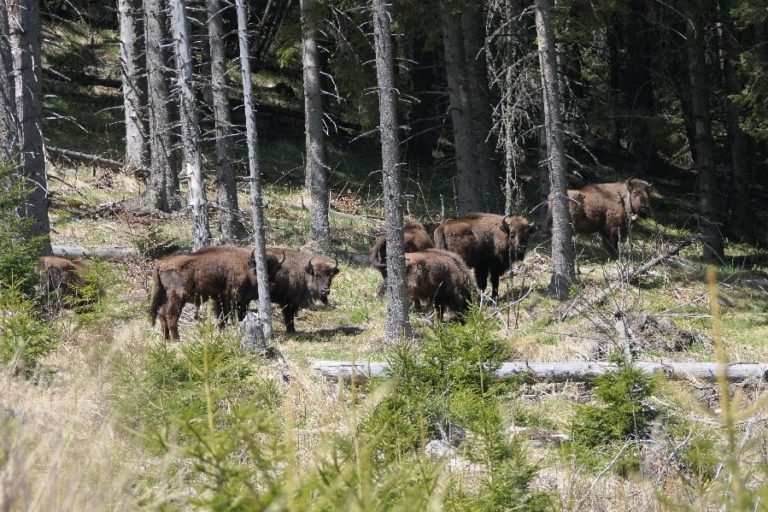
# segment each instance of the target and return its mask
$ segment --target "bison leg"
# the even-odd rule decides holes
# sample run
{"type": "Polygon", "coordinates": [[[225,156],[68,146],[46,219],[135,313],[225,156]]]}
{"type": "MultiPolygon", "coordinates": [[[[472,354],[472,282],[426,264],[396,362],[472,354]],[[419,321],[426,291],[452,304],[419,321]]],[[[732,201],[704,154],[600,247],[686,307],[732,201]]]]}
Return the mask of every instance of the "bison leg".
{"type": "Polygon", "coordinates": [[[158,313],[158,318],[163,335],[166,340],[170,339],[170,335],[168,321],[166,314],[167,305],[163,305],[160,309],[158,313]]]}
{"type": "Polygon", "coordinates": [[[178,324],[182,309],[186,301],[174,291],[172,291],[169,297],[168,303],[165,306],[165,319],[166,325],[163,330],[167,329],[170,340],[179,341],[178,324]]]}
{"type": "Polygon", "coordinates": [[[498,302],[498,298],[499,296],[498,292],[499,288],[500,273],[493,271],[491,271],[490,275],[491,279],[491,283],[492,291],[491,297],[493,301],[498,302]]]}
{"type": "Polygon", "coordinates": [[[296,331],[295,327],[294,320],[295,315],[299,308],[292,304],[287,304],[289,305],[284,306],[282,310],[285,327],[287,333],[295,333],[296,331]]]}
{"type": "Polygon", "coordinates": [[[479,296],[481,299],[487,285],[488,269],[484,267],[476,267],[474,270],[476,280],[479,294],[479,296]]]}

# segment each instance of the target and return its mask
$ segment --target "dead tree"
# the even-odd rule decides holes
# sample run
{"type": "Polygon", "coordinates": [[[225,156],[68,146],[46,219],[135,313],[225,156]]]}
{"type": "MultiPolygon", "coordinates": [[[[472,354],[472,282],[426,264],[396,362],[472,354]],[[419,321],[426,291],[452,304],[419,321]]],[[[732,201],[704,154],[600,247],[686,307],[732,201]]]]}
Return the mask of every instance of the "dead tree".
{"type": "Polygon", "coordinates": [[[10,29],[8,16],[9,12],[6,0],[0,0],[0,165],[4,165],[12,161],[18,154],[19,126],[17,122],[17,110],[15,98],[15,89],[13,79],[13,72],[14,66],[10,43],[10,29]]]}
{"type": "Polygon", "coordinates": [[[381,140],[383,185],[386,224],[387,278],[388,299],[386,330],[387,343],[393,343],[409,332],[408,317],[408,299],[405,287],[405,269],[402,201],[399,164],[399,143],[397,117],[397,92],[394,86],[392,39],[390,27],[390,7],[385,0],[372,0],[379,106],[379,129],[381,140]]]}
{"type": "Polygon", "coordinates": [[[254,255],[256,263],[259,300],[259,315],[255,320],[250,312],[246,318],[247,331],[243,343],[247,350],[266,350],[266,342],[272,337],[272,326],[271,322],[272,310],[268,278],[266,248],[264,230],[264,218],[262,204],[262,195],[255,112],[253,105],[252,79],[248,48],[247,29],[247,15],[244,0],[236,0],[238,24],[238,36],[244,101],[245,105],[248,152],[254,232],[254,255]]]}
{"type": "Polygon", "coordinates": [[[211,236],[209,227],[208,210],[204,184],[200,143],[201,138],[198,117],[198,112],[193,85],[194,81],[189,36],[189,24],[186,13],[185,0],[171,0],[172,27],[176,60],[178,86],[180,105],[179,109],[184,151],[184,163],[183,168],[188,178],[189,199],[193,228],[193,248],[197,250],[209,244],[211,236]]]}
{"type": "Polygon", "coordinates": [[[120,55],[125,126],[125,166],[130,169],[144,168],[146,164],[144,148],[145,144],[145,131],[143,126],[142,103],[142,95],[139,83],[140,68],[138,63],[139,49],[139,32],[137,18],[140,2],[136,0],[118,0],[118,11],[120,30],[120,55]]]}

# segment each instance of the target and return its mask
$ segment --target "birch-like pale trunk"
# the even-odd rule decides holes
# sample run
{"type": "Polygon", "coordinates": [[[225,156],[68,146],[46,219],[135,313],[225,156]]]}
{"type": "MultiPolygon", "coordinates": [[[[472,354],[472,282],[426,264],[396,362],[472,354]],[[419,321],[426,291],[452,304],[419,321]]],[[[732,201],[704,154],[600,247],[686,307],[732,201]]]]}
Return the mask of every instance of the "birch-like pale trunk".
{"type": "Polygon", "coordinates": [[[18,156],[19,128],[17,120],[17,111],[15,95],[15,85],[13,79],[13,55],[11,49],[11,38],[9,22],[9,12],[7,0],[0,0],[0,165],[4,165],[9,163],[18,156]]]}
{"type": "Polygon", "coordinates": [[[145,132],[142,119],[142,95],[139,83],[140,68],[138,64],[139,48],[139,38],[137,18],[140,2],[136,0],[118,0],[118,11],[120,30],[120,55],[125,126],[125,154],[124,161],[125,167],[132,170],[146,167],[145,146],[145,132]]]}
{"type": "Polygon", "coordinates": [[[558,66],[555,50],[555,40],[551,17],[551,7],[550,0],[535,0],[536,28],[541,76],[547,147],[547,160],[549,169],[550,195],[552,199],[552,255],[553,273],[549,287],[549,293],[561,300],[565,300],[574,277],[575,261],[575,251],[573,237],[573,229],[568,206],[565,149],[563,141],[563,128],[560,109],[561,99],[558,78],[558,66]]]}
{"type": "Polygon", "coordinates": [[[172,156],[170,96],[166,75],[166,62],[164,49],[166,45],[165,28],[166,19],[163,0],[143,0],[145,23],[145,48],[147,79],[147,104],[149,115],[150,173],[146,195],[148,206],[167,212],[180,208],[180,201],[177,170],[172,167],[172,156]]]}
{"type": "Polygon", "coordinates": [[[200,144],[201,139],[198,112],[193,85],[194,80],[190,46],[189,27],[184,0],[171,0],[171,13],[179,96],[179,115],[181,124],[184,161],[183,168],[188,179],[189,197],[188,201],[193,225],[193,249],[198,250],[210,243],[210,231],[200,144]]]}
{"type": "Polygon", "coordinates": [[[302,49],[303,76],[305,107],[305,140],[306,152],[305,185],[310,197],[310,225],[309,242],[321,250],[327,250],[330,245],[329,207],[329,194],[327,182],[327,166],[326,162],[322,105],[322,87],[320,79],[320,61],[316,39],[315,0],[301,0],[302,49]]]}
{"type": "Polygon", "coordinates": [[[21,174],[30,193],[26,204],[21,213],[32,221],[31,234],[42,239],[41,254],[51,254],[50,229],[48,210],[48,191],[42,126],[41,79],[42,75],[41,54],[41,28],[39,0],[17,0],[10,6],[9,19],[15,81],[15,102],[20,130],[19,135],[21,174]]]}
{"type": "Polygon", "coordinates": [[[397,116],[397,92],[394,85],[392,39],[390,25],[390,6],[386,0],[372,0],[377,79],[379,100],[379,128],[381,140],[383,185],[386,228],[386,240],[387,290],[388,300],[386,326],[386,342],[392,344],[401,339],[411,331],[408,321],[408,300],[405,287],[405,270],[402,199],[399,165],[400,161],[397,116]]]}
{"type": "Polygon", "coordinates": [[[215,125],[215,138],[217,173],[218,222],[222,237],[226,241],[231,242],[246,238],[246,233],[239,219],[239,210],[234,170],[232,164],[233,159],[232,140],[232,127],[228,95],[227,74],[222,13],[222,2],[218,0],[206,0],[207,13],[208,43],[210,55],[212,105],[215,125]]]}
{"type": "Polygon", "coordinates": [[[266,343],[272,336],[272,310],[268,280],[268,271],[264,228],[263,201],[261,182],[256,120],[253,102],[252,81],[247,32],[247,14],[244,0],[236,0],[238,27],[238,36],[244,101],[245,107],[249,170],[250,174],[251,196],[254,236],[254,256],[256,265],[259,300],[259,311],[256,319],[250,312],[246,318],[246,334],[243,340],[243,347],[249,351],[266,350],[266,343]]]}

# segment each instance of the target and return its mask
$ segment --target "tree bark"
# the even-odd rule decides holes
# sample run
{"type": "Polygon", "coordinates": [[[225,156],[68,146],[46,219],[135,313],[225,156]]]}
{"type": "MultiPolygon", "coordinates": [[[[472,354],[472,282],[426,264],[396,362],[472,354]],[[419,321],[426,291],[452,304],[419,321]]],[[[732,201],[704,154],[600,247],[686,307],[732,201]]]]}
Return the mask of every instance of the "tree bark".
{"type": "Polygon", "coordinates": [[[567,185],[563,131],[560,109],[560,93],[558,81],[558,67],[555,51],[555,42],[551,19],[550,0],[535,0],[536,24],[542,87],[549,172],[550,194],[552,201],[552,249],[553,273],[549,287],[549,293],[561,300],[565,300],[574,277],[575,259],[575,251],[573,239],[573,229],[568,206],[567,185]]]}
{"type": "Polygon", "coordinates": [[[715,148],[712,134],[707,73],[705,56],[704,25],[700,11],[692,12],[688,24],[688,70],[691,88],[691,113],[693,117],[695,133],[695,147],[694,158],[695,166],[698,171],[698,194],[699,212],[704,250],[703,255],[706,261],[714,263],[722,262],[724,257],[722,236],[718,225],[719,219],[719,211],[716,199],[716,192],[718,185],[715,170],[715,148]]]}
{"type": "Polygon", "coordinates": [[[459,215],[474,211],[484,211],[484,206],[481,181],[474,167],[473,156],[475,149],[475,138],[472,133],[472,108],[468,83],[465,51],[461,28],[460,18],[453,11],[453,6],[450,0],[444,0],[439,4],[443,39],[445,50],[445,62],[455,149],[457,206],[459,215]]]}
{"type": "Polygon", "coordinates": [[[320,78],[320,59],[316,39],[316,0],[301,0],[302,49],[303,76],[305,107],[305,130],[306,152],[305,186],[310,196],[310,224],[309,243],[322,250],[327,250],[330,245],[329,208],[329,194],[327,182],[327,166],[325,156],[325,148],[322,105],[322,88],[320,78]]]}
{"type": "Polygon", "coordinates": [[[397,92],[394,85],[393,68],[393,54],[390,24],[391,12],[386,0],[372,0],[377,79],[379,102],[379,128],[381,140],[384,199],[386,224],[387,278],[388,301],[386,325],[386,338],[388,343],[392,344],[409,334],[410,328],[408,321],[408,300],[405,287],[405,262],[404,253],[402,200],[399,165],[400,161],[397,115],[397,92]]]}
{"type": "Polygon", "coordinates": [[[481,188],[483,211],[494,212],[501,212],[500,196],[500,184],[497,174],[498,163],[493,147],[488,140],[492,133],[492,115],[485,47],[485,27],[482,2],[471,2],[462,10],[461,23],[464,40],[467,78],[470,98],[472,122],[470,134],[473,138],[474,148],[472,160],[481,188]]]}
{"type": "Polygon", "coordinates": [[[184,0],[171,0],[172,26],[176,59],[180,106],[179,110],[184,150],[184,162],[183,167],[188,177],[189,199],[193,228],[193,249],[197,250],[209,244],[211,236],[209,227],[208,208],[205,191],[200,146],[201,139],[198,112],[193,85],[193,73],[189,34],[189,27],[184,0]]]}
{"type": "Polygon", "coordinates": [[[148,181],[147,196],[148,206],[167,212],[177,210],[180,206],[178,175],[172,164],[172,154],[170,98],[166,75],[166,65],[164,48],[166,43],[165,30],[166,17],[163,8],[163,0],[143,0],[145,19],[145,47],[148,95],[147,99],[149,115],[150,176],[148,181]]]}
{"type": "Polygon", "coordinates": [[[14,60],[15,88],[15,100],[20,131],[20,141],[21,173],[30,192],[29,199],[21,213],[33,222],[31,232],[33,236],[42,238],[41,254],[51,254],[47,179],[45,167],[44,144],[42,129],[42,110],[40,85],[42,72],[41,60],[41,30],[39,0],[18,0],[10,8],[11,43],[14,60]]]}
{"type": "Polygon", "coordinates": [[[256,333],[256,336],[248,336],[243,342],[247,350],[266,350],[266,343],[272,336],[272,309],[270,296],[264,227],[263,202],[261,186],[260,165],[258,155],[258,145],[256,119],[253,103],[252,81],[247,34],[247,16],[244,0],[236,0],[236,4],[238,24],[238,36],[244,101],[245,105],[248,158],[250,177],[252,211],[254,235],[254,253],[256,265],[258,291],[259,295],[259,313],[256,319],[249,315],[247,332],[256,333]],[[259,332],[263,335],[263,339],[259,339],[259,332]]]}
{"type": "Polygon", "coordinates": [[[142,92],[139,82],[140,69],[138,64],[139,48],[139,32],[137,20],[137,13],[139,9],[139,2],[135,0],[118,0],[118,10],[120,29],[120,54],[125,125],[125,166],[130,169],[138,169],[146,167],[145,146],[145,132],[143,124],[142,92]]]}
{"type": "MultiPolygon", "coordinates": [[[[535,382],[591,382],[595,377],[619,371],[620,367],[613,363],[602,361],[572,361],[552,362],[512,361],[503,363],[494,373],[494,379],[502,379],[518,375],[526,375],[535,382]]],[[[732,364],[689,362],[651,362],[639,361],[632,364],[647,375],[660,373],[673,380],[682,380],[699,379],[712,382],[717,380],[719,374],[724,374],[728,381],[741,381],[749,379],[768,380],[768,364],[732,364]]],[[[372,378],[385,378],[389,376],[389,364],[384,362],[355,363],[348,361],[335,361],[313,360],[310,367],[335,380],[362,384],[372,378]]]]}
{"type": "Polygon", "coordinates": [[[232,127],[228,95],[227,74],[225,55],[222,7],[220,0],[206,0],[207,8],[211,74],[211,88],[215,126],[217,174],[217,195],[219,208],[218,219],[219,228],[223,239],[229,242],[245,239],[247,235],[239,219],[239,210],[234,170],[232,166],[233,154],[231,145],[232,137],[232,127]]]}
{"type": "Polygon", "coordinates": [[[15,88],[13,80],[14,63],[11,48],[11,37],[9,21],[9,10],[6,0],[0,0],[0,165],[5,165],[11,162],[18,156],[19,126],[17,120],[17,108],[15,98],[15,88]]]}

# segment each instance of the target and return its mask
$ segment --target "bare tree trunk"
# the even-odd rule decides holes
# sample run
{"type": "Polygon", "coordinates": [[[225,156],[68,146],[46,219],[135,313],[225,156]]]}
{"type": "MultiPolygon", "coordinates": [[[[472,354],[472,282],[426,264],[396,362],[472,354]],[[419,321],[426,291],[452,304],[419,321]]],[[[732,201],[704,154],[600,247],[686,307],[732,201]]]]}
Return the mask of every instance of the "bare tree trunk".
{"type": "Polygon", "coordinates": [[[573,238],[573,228],[569,214],[565,157],[565,150],[563,142],[563,129],[560,110],[560,93],[558,81],[558,67],[555,51],[555,42],[551,19],[550,0],[535,0],[537,38],[538,42],[542,87],[550,183],[550,195],[552,199],[552,249],[553,273],[549,287],[549,293],[561,300],[565,300],[574,277],[575,253],[573,238]]]}
{"type": "Polygon", "coordinates": [[[189,197],[193,228],[193,249],[197,250],[209,244],[211,236],[209,227],[208,208],[205,191],[200,144],[199,118],[193,86],[193,78],[188,22],[184,0],[171,0],[172,26],[177,67],[177,76],[180,100],[180,117],[184,150],[184,168],[188,177],[189,197]]]}
{"type": "Polygon", "coordinates": [[[443,0],[440,5],[440,12],[443,38],[445,50],[445,62],[455,149],[457,201],[459,215],[474,211],[483,211],[485,206],[479,177],[474,168],[473,156],[475,149],[475,138],[472,134],[472,108],[467,77],[465,51],[459,17],[453,13],[451,1],[443,0]]]}
{"type": "Polygon", "coordinates": [[[222,3],[218,0],[206,0],[207,9],[211,72],[211,83],[215,128],[217,172],[218,221],[223,240],[234,241],[246,238],[246,233],[239,219],[239,211],[234,169],[232,168],[233,152],[231,146],[232,134],[231,117],[228,97],[227,74],[224,44],[224,35],[222,15],[222,3]]]}
{"type": "Polygon", "coordinates": [[[482,196],[483,211],[501,212],[500,195],[500,185],[497,174],[497,160],[491,145],[487,139],[491,136],[492,115],[485,47],[485,29],[482,2],[472,2],[462,9],[461,22],[464,41],[467,77],[470,97],[472,121],[471,134],[474,140],[474,151],[472,160],[482,196]]]}
{"type": "Polygon", "coordinates": [[[139,36],[136,16],[139,9],[139,2],[135,0],[118,0],[118,11],[120,28],[121,70],[122,75],[125,124],[125,166],[132,170],[146,167],[146,160],[144,151],[145,143],[145,133],[142,121],[142,96],[138,78],[140,73],[138,62],[139,48],[139,36]]]}
{"type": "Polygon", "coordinates": [[[6,165],[18,156],[19,126],[17,120],[17,110],[15,98],[15,89],[13,79],[13,71],[14,65],[10,42],[11,38],[9,20],[8,16],[9,12],[6,0],[0,0],[0,165],[6,165]]]}
{"type": "Polygon", "coordinates": [[[386,341],[391,344],[399,340],[411,330],[408,321],[408,300],[405,287],[405,271],[402,200],[399,165],[400,161],[397,116],[397,92],[394,86],[392,40],[390,26],[390,7],[385,0],[372,0],[380,120],[379,124],[382,152],[382,168],[386,225],[387,277],[388,300],[386,327],[386,341]]]}
{"type": "Polygon", "coordinates": [[[172,155],[170,99],[168,84],[166,78],[166,63],[163,49],[166,43],[165,30],[166,17],[163,8],[163,0],[143,0],[145,19],[145,47],[147,78],[149,121],[150,173],[147,191],[147,201],[149,206],[165,212],[179,209],[180,202],[177,171],[172,167],[172,155]]]}
{"type": "Polygon", "coordinates": [[[244,0],[236,0],[236,4],[238,23],[238,34],[244,102],[245,106],[249,169],[250,173],[251,196],[254,236],[254,253],[256,265],[259,300],[259,311],[257,319],[253,319],[250,313],[246,322],[256,325],[246,331],[259,333],[258,325],[263,336],[262,340],[245,339],[244,344],[247,349],[252,351],[256,348],[266,349],[266,343],[272,336],[272,310],[268,280],[268,272],[265,241],[260,168],[258,156],[258,145],[256,119],[253,104],[252,80],[247,35],[247,16],[244,0]]]}
{"type": "Polygon", "coordinates": [[[23,214],[32,221],[32,235],[43,239],[41,254],[51,254],[50,227],[48,213],[48,195],[42,127],[42,112],[40,82],[42,73],[41,58],[41,28],[39,0],[18,0],[10,7],[11,44],[14,57],[15,89],[15,100],[20,131],[21,171],[30,193],[23,214]]]}
{"type": "Polygon", "coordinates": [[[327,182],[327,167],[325,159],[325,149],[322,104],[322,91],[320,77],[320,60],[316,39],[316,0],[301,0],[301,15],[303,50],[303,76],[305,107],[306,167],[305,174],[305,185],[311,199],[310,211],[311,215],[309,239],[310,243],[324,250],[330,246],[329,207],[329,194],[327,182]]]}
{"type": "Polygon", "coordinates": [[[716,192],[718,185],[715,172],[715,148],[711,128],[707,72],[706,66],[703,22],[700,13],[695,12],[688,22],[688,67],[691,89],[691,111],[695,128],[695,148],[694,159],[698,174],[699,213],[701,222],[705,260],[711,262],[723,262],[723,241],[718,224],[718,207],[716,201],[716,192]]]}

